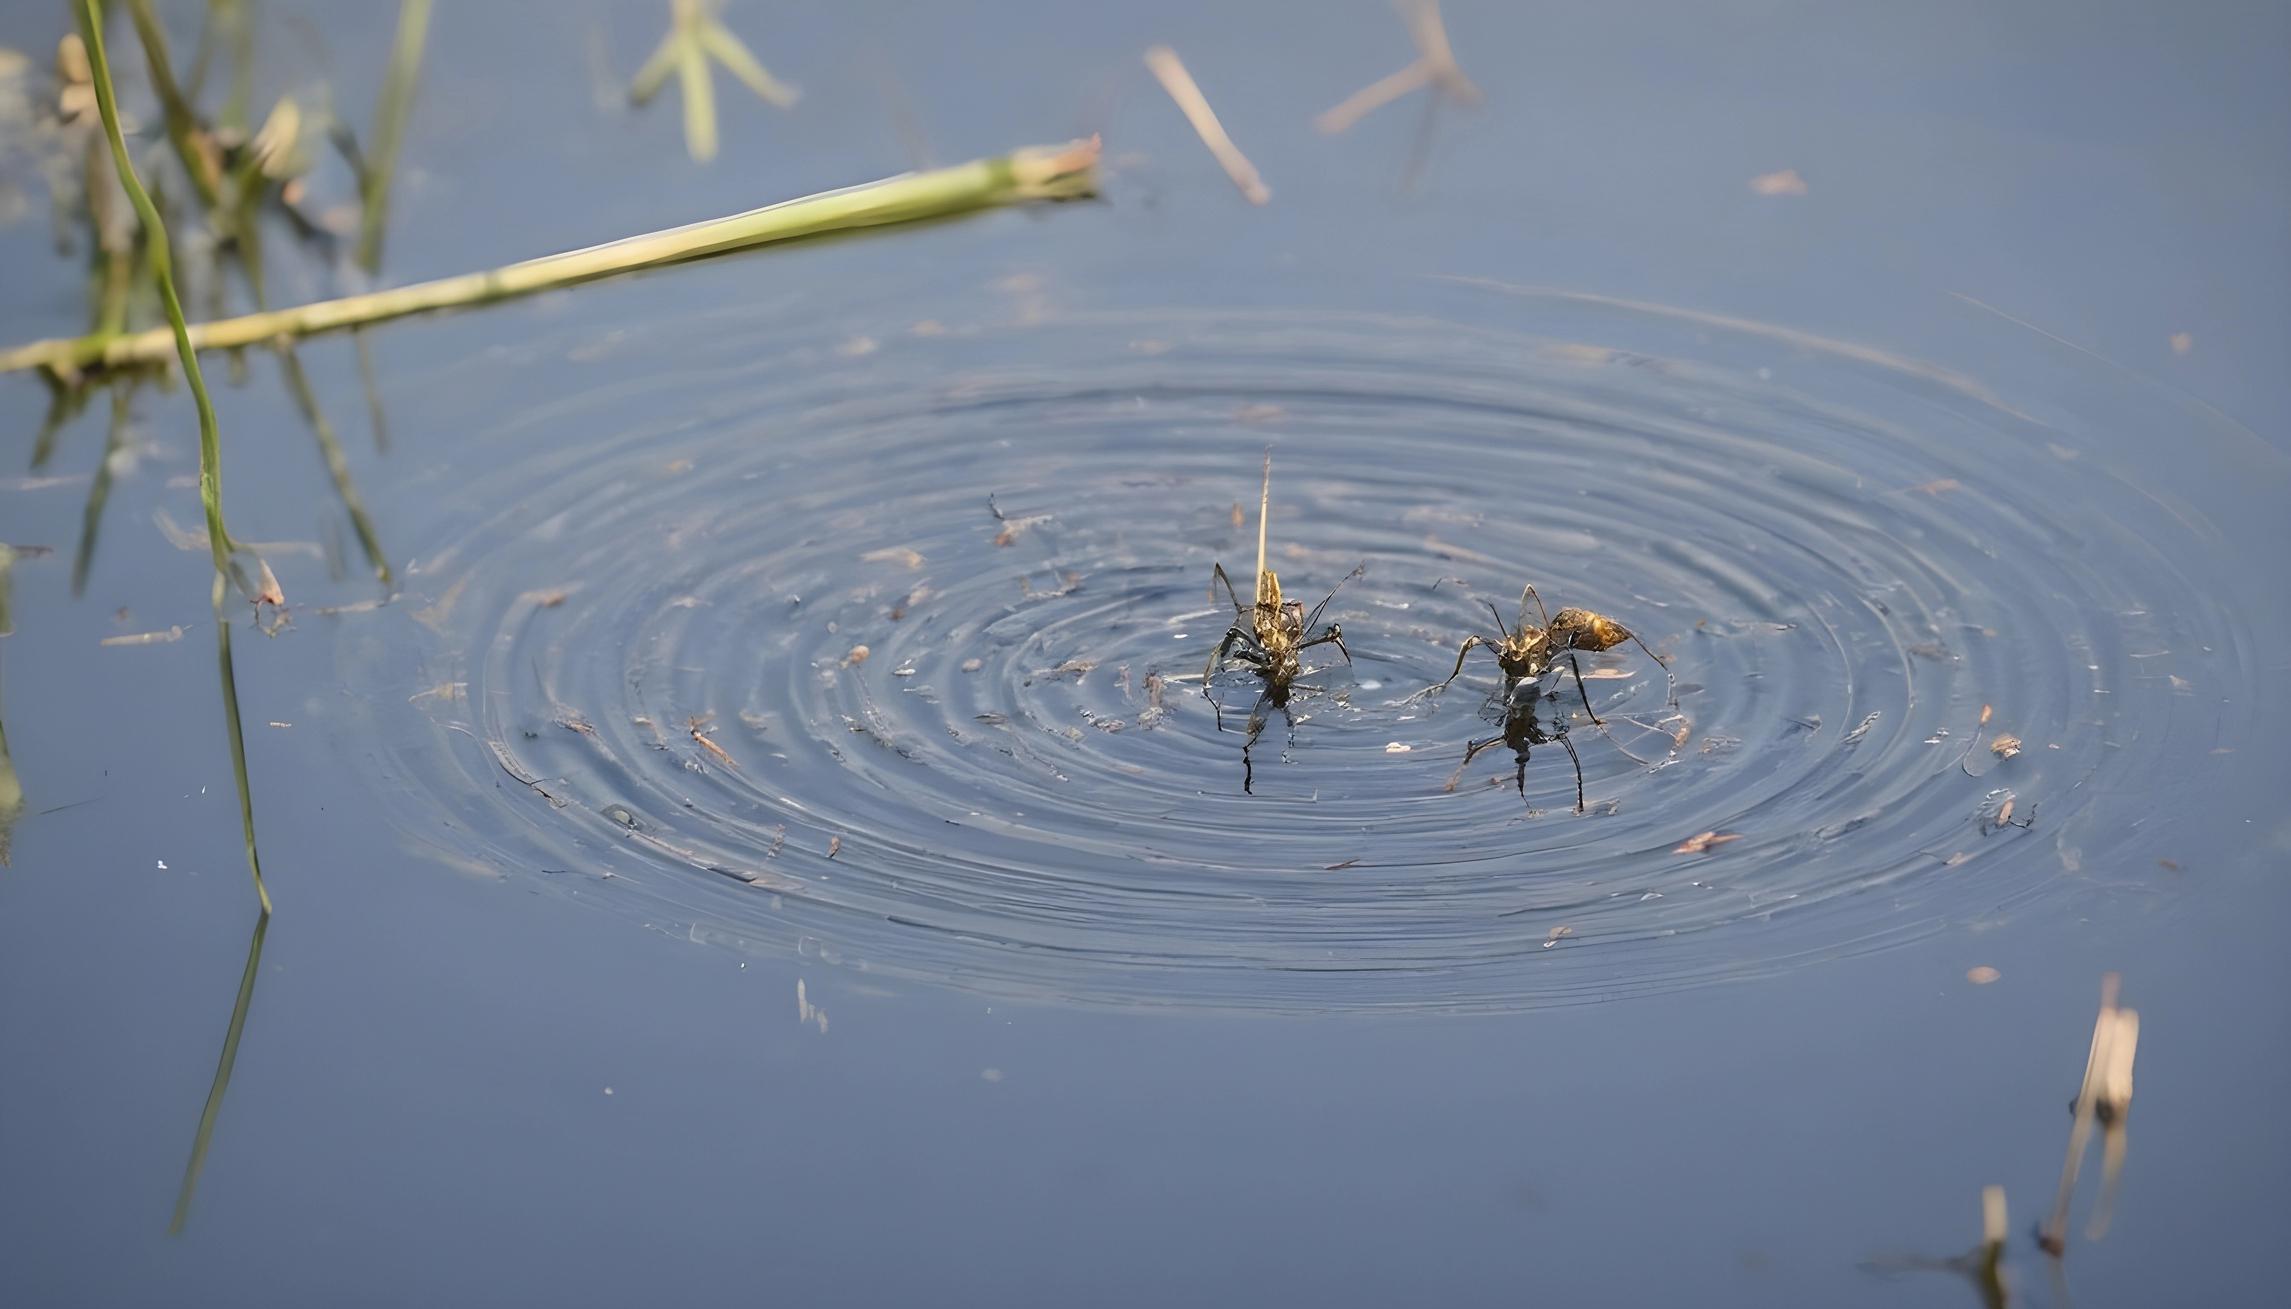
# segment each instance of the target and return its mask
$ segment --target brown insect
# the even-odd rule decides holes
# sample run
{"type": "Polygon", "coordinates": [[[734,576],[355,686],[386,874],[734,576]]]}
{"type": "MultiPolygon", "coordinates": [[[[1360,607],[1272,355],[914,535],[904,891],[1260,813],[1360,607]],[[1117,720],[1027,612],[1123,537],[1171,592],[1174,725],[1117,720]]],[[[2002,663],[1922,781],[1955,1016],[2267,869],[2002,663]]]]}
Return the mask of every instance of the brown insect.
{"type": "Polygon", "coordinates": [[[1675,679],[1666,661],[1626,627],[1610,617],[1580,608],[1564,608],[1556,615],[1549,615],[1532,583],[1523,589],[1517,619],[1507,625],[1491,601],[1488,607],[1497,624],[1497,636],[1468,635],[1460,646],[1454,670],[1438,687],[1443,689],[1460,674],[1470,650],[1484,645],[1495,653],[1509,691],[1540,680],[1560,655],[1565,655],[1592,723],[1604,725],[1591,706],[1576,652],[1601,652],[1630,640],[1665,669],[1670,685],[1669,705],[1676,707],[1675,679]],[[1526,612],[1532,600],[1540,621],[1530,624],[1526,612]]]}
{"type": "Polygon", "coordinates": [[[1223,730],[1222,709],[1211,690],[1217,672],[1234,662],[1256,671],[1264,688],[1248,722],[1248,743],[1244,746],[1245,792],[1252,782],[1248,753],[1264,726],[1264,709],[1268,706],[1287,712],[1294,681],[1303,672],[1302,651],[1319,645],[1334,644],[1349,664],[1351,658],[1337,623],[1319,627],[1321,617],[1344,582],[1362,574],[1365,564],[1354,570],[1308,612],[1301,602],[1284,600],[1278,576],[1265,565],[1268,532],[1271,455],[1267,453],[1261,494],[1257,558],[1253,603],[1243,604],[1221,563],[1213,565],[1212,598],[1221,584],[1234,608],[1234,621],[1210,656],[1203,673],[1204,694],[1216,711],[1219,730],[1223,730]]]}
{"type": "Polygon", "coordinates": [[[1504,706],[1504,735],[1469,743],[1460,773],[1478,753],[1501,741],[1513,747],[1518,763],[1517,782],[1524,797],[1524,772],[1529,746],[1556,740],[1565,745],[1575,766],[1578,794],[1575,812],[1585,812],[1580,759],[1562,724],[1548,732],[1535,722],[1533,712],[1540,680],[1564,654],[1591,722],[1612,740],[1603,721],[1591,705],[1576,652],[1601,652],[1630,640],[1663,667],[1670,682],[1669,705],[1676,709],[1675,678],[1666,662],[1626,627],[1610,617],[1581,608],[1565,608],[1555,615],[1549,614],[1532,583],[1523,589],[1516,619],[1507,625],[1491,601],[1489,608],[1498,628],[1496,636],[1470,635],[1462,642],[1450,676],[1431,690],[1442,690],[1458,677],[1472,648],[1485,646],[1494,652],[1504,680],[1499,694],[1504,706]],[[1530,622],[1527,611],[1532,601],[1537,617],[1530,622]]]}

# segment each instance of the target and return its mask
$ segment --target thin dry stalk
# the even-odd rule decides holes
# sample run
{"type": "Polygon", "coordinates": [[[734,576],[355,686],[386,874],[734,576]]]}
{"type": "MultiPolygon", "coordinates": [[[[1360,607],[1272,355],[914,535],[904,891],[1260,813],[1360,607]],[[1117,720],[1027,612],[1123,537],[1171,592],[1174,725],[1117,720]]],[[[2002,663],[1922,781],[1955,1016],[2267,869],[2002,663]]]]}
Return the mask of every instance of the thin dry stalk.
{"type": "Polygon", "coordinates": [[[1235,145],[1176,53],[1167,45],[1156,45],[1145,51],[1144,62],[1187,119],[1204,144],[1246,200],[1255,205],[1266,205],[1272,194],[1253,165],[1235,145]]]}
{"type": "Polygon", "coordinates": [[[2093,1221],[2097,1230],[2104,1233],[2117,1175],[2122,1163],[2123,1116],[2129,1108],[2133,1059],[2138,1037],[2137,1013],[2117,1008],[2120,976],[2111,972],[2102,978],[2102,1001],[2088,1053],[2087,1066],[2076,1097],[2068,1150],[2054,1206],[2039,1234],[2040,1245],[2057,1258],[2065,1253],[2068,1216],[2080,1169],[2096,1123],[2102,1126],[2109,1139],[2102,1203],[2093,1221]]]}
{"type": "Polygon", "coordinates": [[[1315,118],[1316,127],[1326,135],[1343,133],[1369,113],[1417,90],[1432,86],[1463,105],[1477,105],[1483,94],[1457,64],[1436,0],[1410,0],[1401,7],[1419,56],[1409,65],[1365,87],[1315,118]]]}

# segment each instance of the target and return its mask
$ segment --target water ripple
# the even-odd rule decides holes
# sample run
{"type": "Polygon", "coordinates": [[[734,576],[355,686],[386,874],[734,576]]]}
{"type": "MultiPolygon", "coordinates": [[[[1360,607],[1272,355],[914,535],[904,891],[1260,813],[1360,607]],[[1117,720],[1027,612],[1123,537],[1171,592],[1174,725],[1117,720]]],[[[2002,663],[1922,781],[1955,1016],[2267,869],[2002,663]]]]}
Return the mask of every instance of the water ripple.
{"type": "Polygon", "coordinates": [[[2080,849],[2117,839],[2153,753],[2207,749],[2189,685],[2241,694],[2256,680],[2237,615],[2189,584],[2220,546],[2056,430],[1942,371],[1715,321],[1689,321],[1676,354],[1606,346],[1664,311],[1550,299],[1542,317],[1594,320],[1534,335],[1421,317],[1260,312],[1055,313],[997,327],[881,326],[879,339],[824,340],[731,318],[653,346],[628,336],[583,346],[583,386],[529,409],[430,480],[436,531],[400,614],[419,621],[423,731],[395,733],[392,795],[426,841],[696,937],[1009,994],[1116,1003],[1307,1009],[1521,1008],[1680,986],[1861,950],[2078,893],[2080,849]],[[1610,612],[1671,660],[1683,717],[1666,717],[1664,672],[1628,644],[1590,662],[1611,742],[1573,715],[1591,812],[1572,813],[1574,775],[1556,743],[1533,753],[1520,796],[1501,748],[1456,774],[1466,740],[1492,734],[1492,660],[1478,655],[1445,696],[1418,695],[1530,580],[1548,601],[1610,612]],[[1274,453],[1273,559],[1291,596],[1315,598],[1365,561],[1333,607],[1356,659],[1313,669],[1290,724],[1269,726],[1245,795],[1239,749],[1192,681],[1230,615],[1206,594],[1211,562],[1249,565],[1258,461],[1274,453]],[[2000,731],[2024,742],[2011,759],[1987,748],[2000,731]]]}

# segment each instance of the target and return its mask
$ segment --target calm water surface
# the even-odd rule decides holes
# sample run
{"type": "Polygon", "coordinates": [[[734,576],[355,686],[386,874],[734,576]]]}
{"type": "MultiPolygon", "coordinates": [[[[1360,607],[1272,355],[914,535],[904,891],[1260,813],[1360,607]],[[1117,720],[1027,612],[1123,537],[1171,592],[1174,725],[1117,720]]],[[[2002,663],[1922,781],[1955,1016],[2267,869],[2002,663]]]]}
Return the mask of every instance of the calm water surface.
{"type": "MultiPolygon", "coordinates": [[[[375,334],[391,448],[372,448],[348,343],[306,346],[399,583],[378,608],[306,436],[263,358],[220,397],[234,530],[266,542],[297,611],[290,634],[238,642],[256,808],[275,899],[248,1023],[183,1234],[166,1234],[253,925],[216,699],[204,556],[175,550],[155,523],[198,516],[187,404],[140,392],[84,597],[69,586],[102,413],[29,471],[40,386],[6,377],[0,538],[19,545],[0,699],[24,802],[0,884],[0,1296],[11,1303],[818,1301],[1000,1303],[1978,1303],[1953,1275],[1874,1276],[1864,1261],[1963,1251],[1984,1183],[2009,1189],[2021,1302],[2062,1300],[2024,1231],[2049,1203],[2101,972],[2118,969],[2147,1029],[2124,1193],[2107,1239],[2071,1247],[2066,1288],[2080,1304],[2271,1303],[2270,1232],[2291,1152],[2282,1121],[2286,610],[2268,561],[2287,556],[2285,148],[2281,14],[1684,7],[1629,17],[1450,5],[1450,26],[1490,104],[1430,120],[1409,100],[1330,141],[1308,116],[1406,57],[1400,25],[1369,3],[1338,13],[730,12],[808,99],[790,116],[725,97],[725,158],[701,170],[676,149],[673,111],[600,108],[586,69],[632,66],[654,38],[656,6],[491,6],[438,19],[386,275],[412,281],[906,167],[890,101],[910,101],[940,161],[1098,130],[1114,159],[1105,200],[708,265],[375,334]],[[1333,600],[1352,658],[1319,659],[1243,764],[1246,678],[1201,696],[1202,661],[1231,618],[1209,570],[1247,570],[1266,451],[1272,452],[1271,560],[1290,595],[1333,600]],[[1540,713],[1580,754],[1587,813],[1565,747],[1463,752],[1501,727],[1491,657],[1426,695],[1527,582],[1643,636],[1584,663],[1596,728],[1565,677],[1540,713]],[[1175,43],[1276,188],[1272,207],[1242,206],[1134,62],[1152,39],[1175,43]],[[1807,193],[1764,197],[1747,180],[1787,166],[1807,193]],[[181,642],[106,648],[102,637],[180,626],[181,642]]],[[[76,328],[78,279],[33,218],[0,229],[9,340],[76,328]]],[[[319,6],[267,37],[282,71],[320,44],[343,104],[369,103],[391,17],[319,6]]],[[[44,50],[52,16],[10,12],[0,44],[44,50]]]]}

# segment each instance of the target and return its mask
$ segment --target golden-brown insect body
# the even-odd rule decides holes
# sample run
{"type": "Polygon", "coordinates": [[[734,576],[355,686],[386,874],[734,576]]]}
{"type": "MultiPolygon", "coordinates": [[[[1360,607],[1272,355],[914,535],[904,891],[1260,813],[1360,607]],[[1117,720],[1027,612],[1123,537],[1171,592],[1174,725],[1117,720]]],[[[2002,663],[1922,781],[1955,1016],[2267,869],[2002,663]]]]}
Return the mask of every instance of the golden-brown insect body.
{"type": "MultiPolygon", "coordinates": [[[[1512,746],[1519,763],[1518,783],[1524,795],[1524,769],[1528,746],[1559,739],[1574,757],[1576,748],[1566,741],[1564,724],[1548,733],[1533,723],[1540,679],[1561,655],[1566,655],[1588,717],[1605,735],[1607,728],[1591,704],[1575,652],[1601,652],[1627,641],[1635,642],[1669,674],[1668,664],[1625,626],[1609,617],[1581,608],[1564,608],[1556,615],[1547,614],[1533,585],[1523,589],[1517,617],[1508,625],[1490,604],[1498,628],[1495,636],[1470,635],[1461,643],[1452,673],[1433,690],[1443,689],[1459,675],[1471,649],[1484,645],[1495,654],[1503,676],[1502,697],[1506,707],[1505,736],[1468,744],[1464,767],[1476,754],[1500,741],[1512,746]],[[1532,601],[1539,621],[1531,622],[1526,614],[1532,601]]],[[[1577,758],[1577,813],[1583,810],[1580,762],[1577,758]]],[[[1669,703],[1677,705],[1674,679],[1669,703]]]]}
{"type": "MultiPolygon", "coordinates": [[[[1301,602],[1284,600],[1277,574],[1265,565],[1271,460],[1268,454],[1261,497],[1258,560],[1252,602],[1244,604],[1221,564],[1213,565],[1212,597],[1221,585],[1234,608],[1234,619],[1203,669],[1203,692],[1217,711],[1222,729],[1222,710],[1211,691],[1212,680],[1229,661],[1249,667],[1258,674],[1264,687],[1259,707],[1251,712],[1248,735],[1251,745],[1263,728],[1265,705],[1286,710],[1295,679],[1302,674],[1302,651],[1317,645],[1332,644],[1350,661],[1339,624],[1313,630],[1335,594],[1335,589],[1309,612],[1301,602]]],[[[1248,749],[1244,747],[1245,789],[1249,788],[1248,749]]],[[[1344,581],[1364,571],[1358,567],[1344,581]]]]}
{"type": "MultiPolygon", "coordinates": [[[[1524,587],[1516,619],[1507,624],[1490,604],[1498,628],[1495,636],[1469,635],[1460,646],[1453,671],[1439,686],[1444,688],[1459,675],[1470,650],[1483,645],[1494,651],[1509,688],[1539,679],[1561,654],[1604,651],[1627,641],[1635,642],[1668,671],[1668,665],[1625,626],[1610,617],[1578,607],[1564,608],[1555,615],[1546,613],[1534,586],[1524,587]],[[1530,602],[1535,606],[1540,622],[1530,622],[1526,616],[1530,602]]],[[[1569,658],[1581,690],[1581,671],[1569,658]]]]}
{"type": "Polygon", "coordinates": [[[1563,609],[1551,618],[1547,633],[1552,644],[1561,648],[1590,652],[1604,651],[1624,642],[1638,640],[1633,633],[1611,618],[1588,610],[1570,607],[1563,609]]]}

